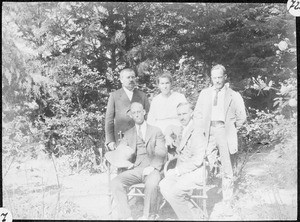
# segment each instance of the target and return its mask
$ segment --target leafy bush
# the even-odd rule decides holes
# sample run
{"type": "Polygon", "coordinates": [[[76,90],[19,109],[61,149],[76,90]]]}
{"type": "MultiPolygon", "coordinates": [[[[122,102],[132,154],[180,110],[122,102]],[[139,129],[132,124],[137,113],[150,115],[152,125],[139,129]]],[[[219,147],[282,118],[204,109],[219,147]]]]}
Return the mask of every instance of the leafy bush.
{"type": "Polygon", "coordinates": [[[256,110],[251,110],[256,114],[251,116],[245,125],[239,130],[240,136],[240,146],[242,151],[255,151],[262,146],[271,147],[276,144],[284,142],[287,138],[291,138],[294,134],[296,127],[297,123],[296,116],[292,117],[289,120],[282,115],[275,112],[268,112],[256,110]]]}

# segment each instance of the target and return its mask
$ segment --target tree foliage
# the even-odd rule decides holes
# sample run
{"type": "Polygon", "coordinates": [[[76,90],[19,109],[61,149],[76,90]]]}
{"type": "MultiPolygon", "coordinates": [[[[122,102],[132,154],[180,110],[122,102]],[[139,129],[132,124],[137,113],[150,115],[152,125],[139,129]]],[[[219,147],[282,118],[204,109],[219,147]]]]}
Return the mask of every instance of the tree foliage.
{"type": "Polygon", "coordinates": [[[51,151],[49,140],[54,138],[61,154],[66,154],[92,148],[97,154],[97,148],[103,147],[103,123],[108,94],[119,87],[118,74],[121,69],[128,66],[134,68],[138,76],[139,83],[138,87],[151,96],[158,92],[154,81],[156,76],[164,70],[170,70],[175,81],[174,90],[184,93],[190,102],[195,104],[199,92],[209,84],[209,70],[216,62],[226,66],[231,87],[241,92],[248,106],[261,109],[266,108],[273,109],[273,103],[266,106],[265,98],[270,101],[275,98],[278,91],[266,90],[262,97],[253,86],[253,79],[260,77],[273,81],[274,89],[289,78],[296,76],[296,66],[295,51],[281,50],[279,54],[277,44],[281,41],[287,42],[289,50],[295,48],[295,20],[285,9],[285,4],[247,3],[186,3],[104,2],[23,2],[21,3],[3,3],[2,40],[2,79],[3,119],[5,124],[17,123],[22,115],[30,130],[37,129],[39,133],[35,135],[36,140],[46,144],[51,151]]]}

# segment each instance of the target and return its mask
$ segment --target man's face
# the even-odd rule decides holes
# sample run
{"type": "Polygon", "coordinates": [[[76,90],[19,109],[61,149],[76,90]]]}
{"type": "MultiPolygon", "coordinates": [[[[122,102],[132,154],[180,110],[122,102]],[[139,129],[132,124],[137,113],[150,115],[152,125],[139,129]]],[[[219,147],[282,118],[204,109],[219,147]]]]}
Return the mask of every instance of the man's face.
{"type": "Polygon", "coordinates": [[[120,80],[122,84],[122,86],[127,88],[129,90],[133,90],[133,89],[135,85],[135,73],[130,71],[124,71],[122,72],[121,72],[120,76],[120,80]]]}
{"type": "Polygon", "coordinates": [[[171,83],[169,79],[167,78],[159,78],[159,82],[158,86],[162,94],[167,95],[170,93],[171,87],[171,83]]]}
{"type": "Polygon", "coordinates": [[[225,76],[223,72],[221,69],[216,69],[211,71],[211,76],[212,82],[216,89],[220,89],[223,88],[223,87],[225,83],[226,77],[227,77],[225,73],[225,76]]]}
{"type": "Polygon", "coordinates": [[[133,119],[136,124],[141,125],[144,121],[145,110],[144,110],[142,105],[138,103],[134,103],[131,105],[130,114],[131,118],[133,119]]]}
{"type": "Polygon", "coordinates": [[[184,105],[177,108],[177,115],[181,124],[184,126],[187,126],[192,116],[192,110],[189,105],[184,105]]]}

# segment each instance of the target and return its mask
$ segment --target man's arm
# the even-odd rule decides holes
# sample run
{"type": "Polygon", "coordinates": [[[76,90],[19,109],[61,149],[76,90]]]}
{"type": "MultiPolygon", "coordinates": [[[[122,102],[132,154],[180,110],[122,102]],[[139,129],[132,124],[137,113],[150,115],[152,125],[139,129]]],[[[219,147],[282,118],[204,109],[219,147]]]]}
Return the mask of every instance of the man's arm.
{"type": "Polygon", "coordinates": [[[200,93],[198,98],[197,101],[195,108],[193,112],[193,117],[195,126],[199,127],[199,126],[203,125],[201,124],[203,120],[203,114],[202,112],[204,104],[203,104],[205,99],[204,98],[205,94],[204,96],[204,92],[203,89],[200,93]]]}
{"type": "Polygon", "coordinates": [[[246,120],[247,117],[244,102],[242,96],[241,97],[240,93],[236,92],[235,95],[236,112],[236,128],[239,129],[243,124],[246,120]]]}
{"type": "Polygon", "coordinates": [[[145,111],[146,109],[146,114],[148,114],[150,108],[150,104],[147,96],[144,92],[144,104],[143,104],[145,111]]]}
{"type": "Polygon", "coordinates": [[[151,105],[149,109],[149,111],[147,117],[147,123],[151,125],[155,125],[155,113],[154,115],[155,111],[155,99],[153,99],[151,103],[151,105]]]}
{"type": "Polygon", "coordinates": [[[150,165],[156,169],[160,171],[161,170],[165,160],[167,154],[167,150],[165,146],[165,141],[164,136],[161,131],[162,130],[158,130],[155,136],[156,137],[155,140],[154,154],[154,158],[152,160],[150,165]]]}
{"type": "Polygon", "coordinates": [[[111,93],[109,97],[107,107],[105,119],[105,135],[106,139],[105,144],[108,144],[112,142],[116,142],[114,134],[114,127],[115,109],[115,102],[113,94],[111,93]]]}

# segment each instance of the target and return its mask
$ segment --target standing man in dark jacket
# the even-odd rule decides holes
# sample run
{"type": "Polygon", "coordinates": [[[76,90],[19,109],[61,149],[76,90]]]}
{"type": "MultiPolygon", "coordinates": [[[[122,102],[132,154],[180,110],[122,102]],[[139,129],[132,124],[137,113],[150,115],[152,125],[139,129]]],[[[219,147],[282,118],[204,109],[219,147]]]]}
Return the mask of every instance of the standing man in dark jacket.
{"type": "Polygon", "coordinates": [[[135,81],[135,73],[133,69],[127,68],[120,71],[120,80],[122,84],[122,88],[111,93],[108,101],[105,120],[105,135],[106,139],[105,143],[110,150],[114,150],[119,141],[120,137],[120,132],[122,135],[126,131],[134,126],[134,121],[129,117],[127,113],[130,107],[130,104],[134,102],[138,102],[142,104],[147,113],[148,113],[150,105],[147,97],[145,93],[135,89],[136,82],[135,81]]]}

